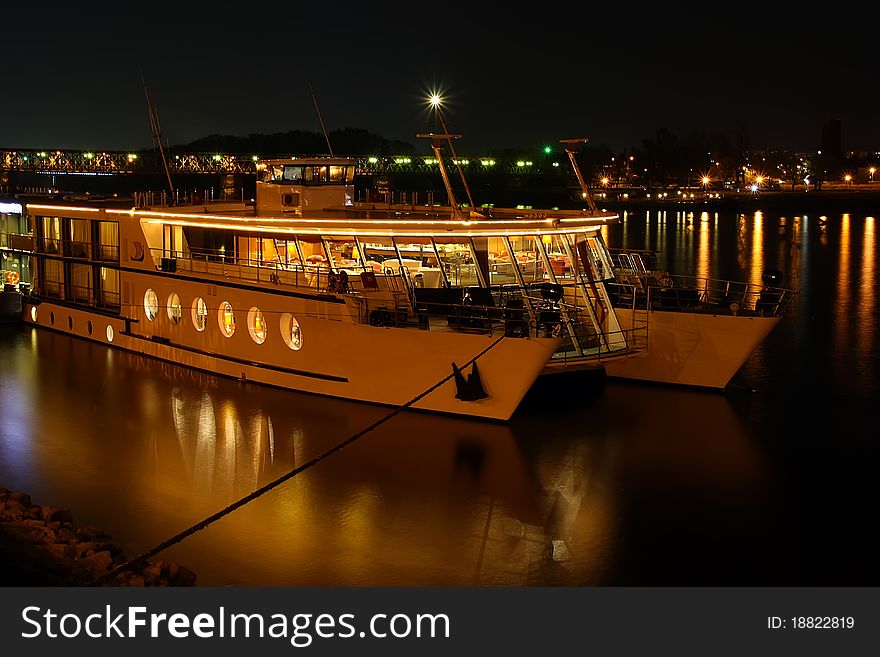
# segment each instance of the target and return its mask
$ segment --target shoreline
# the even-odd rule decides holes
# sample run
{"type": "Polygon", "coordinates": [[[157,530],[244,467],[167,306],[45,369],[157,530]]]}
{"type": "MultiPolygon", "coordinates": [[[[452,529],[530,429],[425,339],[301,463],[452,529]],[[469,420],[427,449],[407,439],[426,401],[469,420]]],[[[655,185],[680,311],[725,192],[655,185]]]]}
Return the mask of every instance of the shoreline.
{"type": "MultiPolygon", "coordinates": [[[[112,541],[113,537],[99,528],[75,526],[70,510],[54,506],[33,504],[29,494],[0,487],[0,586],[95,586],[97,580],[127,560],[122,548],[112,541]]],[[[134,565],[100,586],[195,586],[197,576],[190,569],[172,562],[158,560],[134,565]]]]}

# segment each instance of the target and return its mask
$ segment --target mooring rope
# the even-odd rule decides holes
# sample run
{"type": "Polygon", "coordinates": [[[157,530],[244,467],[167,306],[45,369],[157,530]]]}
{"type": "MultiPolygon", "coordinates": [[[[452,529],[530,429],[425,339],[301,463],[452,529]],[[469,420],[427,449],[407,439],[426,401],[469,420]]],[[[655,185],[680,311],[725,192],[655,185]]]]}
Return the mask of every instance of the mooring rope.
{"type": "MultiPolygon", "coordinates": [[[[93,585],[99,585],[138,564],[142,564],[155,555],[176,544],[247,504],[355,442],[414,404],[453,378],[455,374],[454,371],[413,398],[349,437],[315,457],[233,503],[135,557],[124,562],[93,580],[93,585]]],[[[460,369],[465,368],[476,361],[500,343],[506,337],[502,335],[483,350],[464,364],[460,369]]]]}

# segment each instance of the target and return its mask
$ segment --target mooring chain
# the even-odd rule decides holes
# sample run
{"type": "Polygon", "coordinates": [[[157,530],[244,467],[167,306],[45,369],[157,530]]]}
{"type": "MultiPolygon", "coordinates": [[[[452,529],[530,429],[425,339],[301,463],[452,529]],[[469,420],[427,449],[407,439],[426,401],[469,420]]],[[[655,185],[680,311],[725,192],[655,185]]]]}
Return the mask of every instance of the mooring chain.
{"type": "MultiPolygon", "coordinates": [[[[453,378],[455,373],[451,373],[407,402],[397,407],[386,415],[315,457],[233,503],[132,559],[127,560],[94,580],[92,585],[99,585],[136,565],[141,565],[157,554],[187,538],[287,481],[355,442],[414,404],[453,378]]],[[[461,370],[475,362],[501,342],[505,336],[500,336],[482,351],[465,363],[461,370]]]]}

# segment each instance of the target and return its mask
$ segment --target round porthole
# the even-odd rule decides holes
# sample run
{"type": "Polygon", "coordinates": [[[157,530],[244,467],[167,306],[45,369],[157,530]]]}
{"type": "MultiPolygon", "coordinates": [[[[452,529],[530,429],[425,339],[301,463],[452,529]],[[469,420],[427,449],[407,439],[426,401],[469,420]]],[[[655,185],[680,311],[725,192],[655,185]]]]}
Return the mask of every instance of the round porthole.
{"type": "Polygon", "coordinates": [[[88,335],[92,335],[93,331],[93,325],[90,319],[87,322],[87,329],[88,335]]]}
{"type": "Polygon", "coordinates": [[[106,329],[106,334],[108,342],[112,342],[114,338],[114,331],[112,326],[108,325],[106,329]]]}
{"type": "Polygon", "coordinates": [[[72,330],[73,328],[73,321],[72,317],[69,316],[68,319],[68,326],[69,330],[72,330]]]}
{"type": "Polygon", "coordinates": [[[37,319],[37,309],[35,306],[31,308],[31,317],[32,321],[36,323],[37,319]]]}
{"type": "Polygon", "coordinates": [[[170,321],[175,325],[179,323],[182,317],[182,308],[179,297],[176,293],[172,293],[169,297],[167,303],[167,313],[170,321]]]}
{"type": "Polygon", "coordinates": [[[227,337],[231,337],[235,331],[235,318],[233,308],[228,302],[225,301],[220,304],[218,311],[218,323],[223,334],[227,337]]]}
{"type": "Polygon", "coordinates": [[[207,320],[208,310],[206,302],[200,297],[199,297],[194,300],[192,307],[192,321],[194,326],[197,331],[201,332],[205,330],[207,320]]]}
{"type": "Polygon", "coordinates": [[[55,323],[55,319],[54,312],[50,312],[50,325],[53,325],[53,327],[55,323]]]}
{"type": "Polygon", "coordinates": [[[154,290],[148,289],[145,294],[144,299],[144,307],[146,316],[148,320],[152,321],[156,318],[158,311],[158,298],[154,290]]]}
{"type": "Polygon", "coordinates": [[[261,344],[265,342],[267,335],[267,329],[264,316],[261,310],[256,307],[252,307],[248,313],[247,321],[249,333],[256,344],[261,344]]]}
{"type": "Polygon", "coordinates": [[[290,313],[283,313],[280,320],[280,328],[283,340],[291,350],[300,350],[303,345],[303,336],[299,322],[290,313]]]}

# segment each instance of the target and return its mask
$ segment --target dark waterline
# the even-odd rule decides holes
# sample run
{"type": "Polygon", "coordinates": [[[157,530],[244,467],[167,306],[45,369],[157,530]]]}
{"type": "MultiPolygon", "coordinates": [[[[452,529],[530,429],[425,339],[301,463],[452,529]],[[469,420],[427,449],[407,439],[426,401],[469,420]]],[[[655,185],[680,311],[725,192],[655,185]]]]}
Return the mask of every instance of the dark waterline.
{"type": "MultiPolygon", "coordinates": [[[[507,426],[413,414],[400,415],[363,440],[163,554],[193,568],[205,585],[874,585],[879,577],[873,548],[875,420],[879,393],[876,220],[866,215],[692,214],[669,211],[628,214],[605,234],[611,246],[661,249],[672,272],[758,281],[764,268],[779,268],[799,296],[791,312],[740,371],[726,394],[608,381],[602,389],[585,389],[578,403],[528,402],[507,426]]],[[[0,339],[0,485],[29,492],[37,502],[70,506],[77,522],[105,527],[134,555],[318,454],[384,414],[386,409],[301,395],[208,376],[46,331],[11,329],[0,339]]]]}

